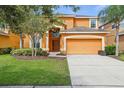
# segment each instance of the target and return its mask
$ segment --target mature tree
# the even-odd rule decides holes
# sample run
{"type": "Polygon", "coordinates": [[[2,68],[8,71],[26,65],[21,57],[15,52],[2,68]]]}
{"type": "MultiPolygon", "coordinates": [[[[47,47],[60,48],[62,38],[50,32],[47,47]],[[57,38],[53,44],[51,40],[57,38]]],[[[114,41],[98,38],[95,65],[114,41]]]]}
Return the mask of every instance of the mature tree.
{"type": "Polygon", "coordinates": [[[46,16],[42,15],[37,15],[36,13],[32,12],[31,11],[29,18],[30,16],[29,20],[27,20],[21,24],[20,23],[20,27],[24,34],[28,35],[30,40],[31,40],[32,55],[33,56],[35,55],[36,57],[37,51],[37,47],[38,49],[37,45],[41,38],[44,34],[45,32],[51,29],[53,29],[56,24],[59,24],[60,25],[64,23],[59,19],[55,18],[55,16],[50,18],[46,16]]]}
{"type": "Polygon", "coordinates": [[[57,5],[45,5],[39,6],[41,5],[34,6],[36,5],[30,6],[28,5],[24,6],[12,5],[8,5],[6,6],[0,6],[0,13],[1,11],[0,16],[0,20],[4,21],[8,24],[10,28],[13,33],[20,34],[20,48],[22,48],[22,38],[23,30],[21,30],[20,25],[21,24],[27,21],[28,19],[29,18],[30,18],[29,14],[32,10],[33,12],[34,10],[35,14],[40,15],[44,15],[48,17],[52,18],[54,17],[50,17],[54,15],[54,11],[59,8],[62,7],[69,7],[75,12],[79,10],[79,7],[72,5],[61,6],[57,5]]]}
{"type": "Polygon", "coordinates": [[[12,5],[9,5],[5,6],[0,6],[0,10],[1,14],[0,15],[1,20],[8,24],[10,28],[11,32],[18,34],[20,34],[20,48],[22,48],[22,32],[19,27],[20,23],[22,23],[26,20],[28,12],[30,11],[30,7],[28,6],[22,6],[12,5]]]}
{"type": "Polygon", "coordinates": [[[101,21],[105,23],[108,22],[114,23],[116,26],[116,56],[118,56],[119,52],[119,36],[120,22],[123,21],[124,17],[124,6],[120,5],[110,5],[112,6],[108,6],[101,10],[98,15],[100,17],[101,21]]]}

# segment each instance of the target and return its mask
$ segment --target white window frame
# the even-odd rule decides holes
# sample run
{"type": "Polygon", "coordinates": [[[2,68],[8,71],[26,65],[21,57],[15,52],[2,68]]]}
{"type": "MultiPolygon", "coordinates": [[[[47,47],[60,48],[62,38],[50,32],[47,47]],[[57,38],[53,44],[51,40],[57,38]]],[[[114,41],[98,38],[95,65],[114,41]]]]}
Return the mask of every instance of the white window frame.
{"type": "Polygon", "coordinates": [[[90,18],[89,21],[89,28],[91,28],[91,20],[94,19],[96,20],[96,27],[95,27],[97,30],[98,26],[98,19],[94,18],[90,18]]]}

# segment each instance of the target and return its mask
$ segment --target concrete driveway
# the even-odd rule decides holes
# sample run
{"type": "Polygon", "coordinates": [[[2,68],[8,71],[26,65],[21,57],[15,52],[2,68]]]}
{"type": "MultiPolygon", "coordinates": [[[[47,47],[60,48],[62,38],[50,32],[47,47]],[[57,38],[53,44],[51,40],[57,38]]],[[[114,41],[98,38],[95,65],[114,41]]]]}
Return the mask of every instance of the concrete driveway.
{"type": "Polygon", "coordinates": [[[124,87],[124,62],[122,61],[117,60],[106,56],[92,55],[68,55],[67,57],[70,73],[72,85],[72,87],[86,87],[91,86],[95,87],[96,85],[97,87],[104,86],[102,87],[110,86],[115,87],[113,86],[118,87],[124,87]]]}

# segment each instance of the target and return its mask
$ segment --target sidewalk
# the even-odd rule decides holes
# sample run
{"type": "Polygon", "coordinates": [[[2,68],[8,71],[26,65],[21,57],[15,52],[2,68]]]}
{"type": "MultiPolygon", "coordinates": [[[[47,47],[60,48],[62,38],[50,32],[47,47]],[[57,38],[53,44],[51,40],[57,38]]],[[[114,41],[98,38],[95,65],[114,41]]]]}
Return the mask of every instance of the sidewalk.
{"type": "Polygon", "coordinates": [[[0,86],[0,88],[71,88],[71,86],[0,86]]]}

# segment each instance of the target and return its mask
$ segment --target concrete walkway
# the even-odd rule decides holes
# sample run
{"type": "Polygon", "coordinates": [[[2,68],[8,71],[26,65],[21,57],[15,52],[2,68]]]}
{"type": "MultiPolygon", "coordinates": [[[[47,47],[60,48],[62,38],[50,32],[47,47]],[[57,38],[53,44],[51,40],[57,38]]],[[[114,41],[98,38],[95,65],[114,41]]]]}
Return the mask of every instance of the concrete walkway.
{"type": "Polygon", "coordinates": [[[105,56],[93,55],[68,55],[67,57],[70,73],[72,85],[72,87],[96,87],[94,86],[99,87],[124,87],[124,62],[105,56]]]}

